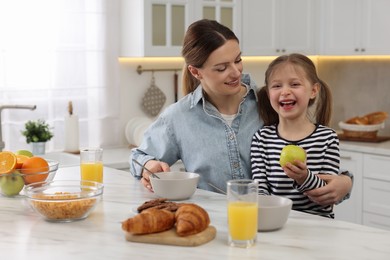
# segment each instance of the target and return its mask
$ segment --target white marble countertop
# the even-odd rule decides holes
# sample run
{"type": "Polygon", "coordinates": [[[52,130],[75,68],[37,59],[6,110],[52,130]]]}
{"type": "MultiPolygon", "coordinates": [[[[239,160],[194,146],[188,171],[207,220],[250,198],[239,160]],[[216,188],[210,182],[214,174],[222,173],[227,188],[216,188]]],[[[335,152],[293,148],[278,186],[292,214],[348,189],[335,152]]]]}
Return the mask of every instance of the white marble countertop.
{"type": "MultiPolygon", "coordinates": [[[[129,169],[129,157],[131,152],[131,148],[127,147],[112,147],[108,148],[103,148],[103,164],[108,167],[119,169],[129,169]]],[[[80,158],[79,154],[75,154],[60,151],[50,152],[41,156],[45,158],[55,160],[60,162],[60,167],[78,166],[80,163],[80,158]]]]}
{"type": "MultiPolygon", "coordinates": [[[[126,241],[121,226],[121,222],[131,216],[135,207],[147,200],[155,198],[154,194],[147,191],[127,172],[104,167],[104,178],[105,186],[103,198],[95,210],[87,219],[70,223],[50,223],[41,218],[27,206],[25,199],[21,196],[14,198],[0,197],[0,259],[7,259],[125,259],[249,259],[303,259],[389,259],[390,253],[390,232],[378,229],[301,213],[293,211],[284,227],[278,231],[258,233],[258,240],[255,246],[249,249],[233,248],[227,245],[226,205],[225,196],[199,189],[189,201],[199,204],[208,211],[211,219],[211,224],[217,228],[217,236],[212,242],[196,247],[182,247],[134,243],[126,241]]],[[[79,166],[59,168],[55,179],[79,179],[79,166]]]]}
{"type": "Polygon", "coordinates": [[[342,141],[340,141],[340,149],[351,151],[367,153],[375,154],[379,155],[390,156],[390,141],[378,142],[379,143],[362,142],[342,141]]]}

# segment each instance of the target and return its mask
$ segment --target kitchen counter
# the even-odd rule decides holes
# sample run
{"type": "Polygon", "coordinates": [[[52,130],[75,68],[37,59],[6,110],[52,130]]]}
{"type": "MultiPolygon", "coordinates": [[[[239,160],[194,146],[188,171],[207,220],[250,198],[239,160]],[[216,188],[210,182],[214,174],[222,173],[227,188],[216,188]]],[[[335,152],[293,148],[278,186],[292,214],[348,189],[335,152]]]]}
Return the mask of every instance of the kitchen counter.
{"type": "MultiPolygon", "coordinates": [[[[389,259],[390,251],[390,232],[351,223],[344,222],[292,211],[286,224],[282,229],[272,232],[264,232],[258,233],[258,241],[254,247],[247,249],[228,247],[227,242],[227,228],[226,199],[224,195],[198,189],[189,201],[199,204],[209,212],[211,223],[217,230],[217,237],[212,241],[199,247],[191,247],[167,246],[126,242],[124,233],[121,229],[121,222],[134,214],[134,208],[147,200],[155,198],[154,194],[147,191],[127,172],[105,167],[104,172],[104,179],[105,185],[103,198],[93,213],[87,219],[70,223],[50,223],[41,218],[27,206],[26,202],[22,195],[15,198],[0,197],[0,259],[95,259],[222,259],[297,259],[301,260],[310,259],[389,259]]],[[[79,179],[79,166],[74,166],[59,168],[55,179],[79,179]]]]}
{"type": "MultiPolygon", "coordinates": [[[[111,168],[127,170],[129,169],[129,158],[131,151],[131,149],[127,147],[117,147],[113,148],[103,148],[103,162],[104,166],[111,167],[111,168]]],[[[60,162],[60,167],[79,166],[80,164],[80,158],[79,154],[75,154],[63,152],[50,152],[41,156],[47,159],[55,160],[60,162]]]]}
{"type": "Polygon", "coordinates": [[[348,150],[350,151],[368,153],[387,156],[390,156],[390,141],[381,142],[377,143],[362,142],[342,141],[340,141],[340,149],[344,150],[348,150]]]}

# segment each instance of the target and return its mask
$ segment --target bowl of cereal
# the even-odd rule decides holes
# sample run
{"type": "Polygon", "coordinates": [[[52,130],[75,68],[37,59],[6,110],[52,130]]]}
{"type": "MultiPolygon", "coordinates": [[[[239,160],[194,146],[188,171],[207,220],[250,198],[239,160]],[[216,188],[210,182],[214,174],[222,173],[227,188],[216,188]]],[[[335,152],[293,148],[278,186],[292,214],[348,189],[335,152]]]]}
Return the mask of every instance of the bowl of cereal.
{"type": "Polygon", "coordinates": [[[70,222],[87,218],[94,209],[100,200],[103,193],[103,184],[91,181],[71,180],[62,180],[58,181],[40,182],[27,185],[24,188],[24,192],[29,204],[34,210],[36,212],[46,220],[53,222],[70,222]]]}

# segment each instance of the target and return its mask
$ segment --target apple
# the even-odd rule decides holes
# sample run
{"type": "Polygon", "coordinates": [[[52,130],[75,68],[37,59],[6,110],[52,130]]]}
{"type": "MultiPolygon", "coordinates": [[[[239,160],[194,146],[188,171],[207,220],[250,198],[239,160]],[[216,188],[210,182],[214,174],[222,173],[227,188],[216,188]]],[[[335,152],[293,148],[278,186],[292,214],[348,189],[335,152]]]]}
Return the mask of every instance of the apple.
{"type": "Polygon", "coordinates": [[[24,155],[30,157],[34,156],[33,155],[33,153],[28,150],[19,150],[15,152],[15,154],[20,155],[24,155]]]}
{"type": "Polygon", "coordinates": [[[306,153],[304,149],[299,146],[295,145],[286,145],[282,150],[281,152],[280,159],[279,161],[281,166],[284,167],[288,162],[292,164],[295,164],[295,160],[302,161],[300,162],[305,162],[306,158],[306,153]]]}
{"type": "Polygon", "coordinates": [[[23,189],[24,185],[24,180],[22,176],[19,171],[13,171],[15,172],[9,174],[5,174],[0,177],[0,190],[3,195],[8,196],[13,196],[18,195],[21,190],[23,189]]]}

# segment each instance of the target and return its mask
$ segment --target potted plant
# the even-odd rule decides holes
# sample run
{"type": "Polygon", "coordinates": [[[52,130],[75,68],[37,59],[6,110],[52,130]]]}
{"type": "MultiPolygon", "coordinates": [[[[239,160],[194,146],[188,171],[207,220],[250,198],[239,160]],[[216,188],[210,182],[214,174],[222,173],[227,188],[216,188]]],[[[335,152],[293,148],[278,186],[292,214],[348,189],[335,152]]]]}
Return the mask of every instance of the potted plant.
{"type": "Polygon", "coordinates": [[[44,154],[45,152],[45,148],[46,142],[50,140],[53,136],[53,134],[50,129],[50,127],[44,120],[40,119],[36,120],[37,121],[30,120],[25,123],[25,128],[26,129],[21,132],[26,138],[26,142],[32,144],[32,152],[34,155],[37,154],[44,154]]]}

